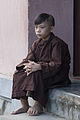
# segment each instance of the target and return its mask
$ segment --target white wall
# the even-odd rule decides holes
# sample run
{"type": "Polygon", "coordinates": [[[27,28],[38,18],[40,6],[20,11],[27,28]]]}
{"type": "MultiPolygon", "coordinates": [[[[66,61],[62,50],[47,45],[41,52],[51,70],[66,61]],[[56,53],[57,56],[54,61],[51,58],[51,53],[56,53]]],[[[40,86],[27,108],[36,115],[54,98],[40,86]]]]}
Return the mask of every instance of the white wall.
{"type": "Polygon", "coordinates": [[[20,62],[21,62],[22,59],[26,57],[28,49],[28,0],[0,0],[0,75],[12,76],[13,73],[15,69],[15,66],[20,62]]]}

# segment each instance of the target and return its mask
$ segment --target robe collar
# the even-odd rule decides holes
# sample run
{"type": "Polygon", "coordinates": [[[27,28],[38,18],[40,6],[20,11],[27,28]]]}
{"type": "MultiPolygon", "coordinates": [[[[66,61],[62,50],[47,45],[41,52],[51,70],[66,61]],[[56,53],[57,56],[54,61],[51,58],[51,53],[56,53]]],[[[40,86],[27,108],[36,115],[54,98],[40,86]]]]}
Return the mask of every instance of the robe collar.
{"type": "Polygon", "coordinates": [[[50,35],[51,34],[48,40],[45,40],[45,41],[41,39],[39,39],[39,45],[42,45],[50,42],[55,36],[51,31],[50,35]]]}

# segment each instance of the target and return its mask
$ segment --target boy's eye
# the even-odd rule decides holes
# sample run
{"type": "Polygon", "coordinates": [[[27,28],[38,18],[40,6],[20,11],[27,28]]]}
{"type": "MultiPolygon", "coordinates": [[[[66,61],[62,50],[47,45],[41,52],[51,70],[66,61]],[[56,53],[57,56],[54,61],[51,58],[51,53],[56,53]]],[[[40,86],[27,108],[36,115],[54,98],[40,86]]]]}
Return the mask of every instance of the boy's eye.
{"type": "Polygon", "coordinates": [[[45,28],[45,26],[41,26],[43,27],[39,27],[41,28],[45,28]]]}
{"type": "Polygon", "coordinates": [[[41,28],[42,29],[46,28],[44,27],[35,27],[35,29],[41,28]]]}
{"type": "Polygon", "coordinates": [[[40,27],[36,26],[35,25],[35,29],[39,29],[39,28],[43,29],[47,26],[38,26],[40,27]]]}

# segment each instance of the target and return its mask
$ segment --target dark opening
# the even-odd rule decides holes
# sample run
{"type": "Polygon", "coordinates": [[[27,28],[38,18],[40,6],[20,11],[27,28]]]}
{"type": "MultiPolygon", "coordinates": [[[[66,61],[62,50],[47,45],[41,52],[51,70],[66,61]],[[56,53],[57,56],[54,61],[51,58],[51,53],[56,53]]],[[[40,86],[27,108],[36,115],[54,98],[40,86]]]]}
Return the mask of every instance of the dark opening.
{"type": "Polygon", "coordinates": [[[76,76],[80,76],[80,0],[74,0],[74,47],[73,45],[74,49],[74,58],[73,71],[73,75],[76,76]]]}

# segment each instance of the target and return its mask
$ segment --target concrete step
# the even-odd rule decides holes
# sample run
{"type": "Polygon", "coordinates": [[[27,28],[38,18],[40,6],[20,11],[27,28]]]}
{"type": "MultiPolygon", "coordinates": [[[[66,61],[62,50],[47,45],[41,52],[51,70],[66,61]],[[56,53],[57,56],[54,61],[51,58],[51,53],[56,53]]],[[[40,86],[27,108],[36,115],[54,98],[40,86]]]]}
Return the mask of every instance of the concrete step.
{"type": "MultiPolygon", "coordinates": [[[[62,117],[66,118],[68,120],[80,120],[80,81],[78,80],[73,80],[73,84],[71,86],[67,87],[53,89],[49,91],[49,98],[47,106],[47,110],[49,113],[53,113],[62,117]]],[[[20,108],[21,105],[19,100],[11,100],[12,86],[12,81],[10,80],[8,80],[8,83],[6,79],[4,79],[0,78],[0,95],[4,95],[0,97],[0,115],[5,114],[3,115],[10,114],[11,111],[12,113],[12,111],[17,109],[20,108]],[[3,87],[5,89],[2,89],[2,85],[3,87]],[[6,97],[3,97],[4,96],[6,97]]],[[[29,99],[29,100],[31,104],[29,105],[32,105],[34,103],[32,99],[29,99]]]]}
{"type": "Polygon", "coordinates": [[[42,114],[38,116],[28,116],[25,112],[24,114],[14,115],[7,115],[9,116],[6,115],[0,116],[0,120],[67,120],[65,119],[55,115],[43,114],[42,114]]]}
{"type": "Polygon", "coordinates": [[[0,97],[0,115],[4,114],[8,114],[8,112],[9,112],[11,108],[10,109],[11,103],[11,99],[1,96],[0,97]]]}
{"type": "MultiPolygon", "coordinates": [[[[12,90],[12,86],[13,82],[12,79],[7,78],[5,77],[1,77],[0,75],[0,115],[4,114],[8,114],[13,111],[21,107],[21,105],[20,100],[12,99],[11,100],[12,90]]],[[[30,106],[34,104],[34,99],[33,101],[30,97],[29,100],[29,102],[30,106]]]]}
{"type": "Polygon", "coordinates": [[[57,88],[53,90],[50,90],[49,98],[48,102],[47,107],[48,112],[50,112],[65,118],[68,120],[80,120],[80,82],[76,83],[74,83],[70,86],[69,87],[57,88]]]}
{"type": "Polygon", "coordinates": [[[7,78],[4,78],[0,77],[0,95],[3,96],[8,97],[6,98],[11,98],[12,88],[12,80],[7,78]]]}

